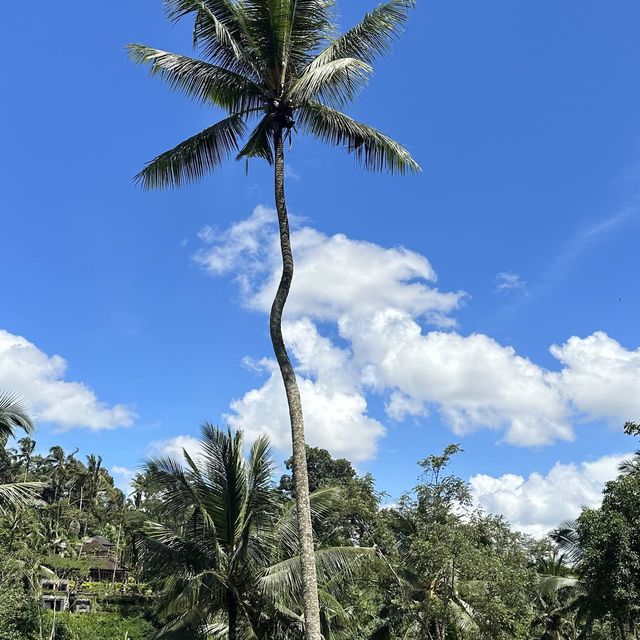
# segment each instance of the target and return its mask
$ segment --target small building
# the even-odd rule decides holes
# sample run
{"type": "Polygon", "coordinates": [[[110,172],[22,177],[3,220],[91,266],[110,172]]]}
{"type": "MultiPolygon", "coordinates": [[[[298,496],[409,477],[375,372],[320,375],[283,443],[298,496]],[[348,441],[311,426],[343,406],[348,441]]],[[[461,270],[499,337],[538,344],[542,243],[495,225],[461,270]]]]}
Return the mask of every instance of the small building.
{"type": "Polygon", "coordinates": [[[75,613],[90,613],[92,608],[92,603],[90,599],[85,597],[77,597],[71,606],[71,610],[75,613]]]}
{"type": "Polygon", "coordinates": [[[94,582],[124,582],[127,577],[128,571],[126,567],[120,563],[118,556],[116,545],[107,539],[101,536],[94,536],[83,543],[80,549],[80,556],[89,561],[88,571],[90,580],[94,582]]]}
{"type": "Polygon", "coordinates": [[[84,557],[108,557],[114,555],[116,550],[114,544],[107,539],[101,536],[94,536],[83,543],[80,550],[80,555],[84,557]]]}
{"type": "Polygon", "coordinates": [[[56,592],[69,593],[69,580],[50,578],[44,578],[40,580],[41,590],[44,592],[56,592]]]}
{"type": "Polygon", "coordinates": [[[66,610],[68,607],[69,600],[66,595],[52,594],[44,594],[41,599],[42,605],[45,609],[58,612],[66,610]]]}
{"type": "Polygon", "coordinates": [[[117,558],[113,557],[96,557],[95,559],[91,559],[88,570],[89,574],[89,579],[94,582],[122,582],[126,581],[128,569],[118,562],[117,558]]]}

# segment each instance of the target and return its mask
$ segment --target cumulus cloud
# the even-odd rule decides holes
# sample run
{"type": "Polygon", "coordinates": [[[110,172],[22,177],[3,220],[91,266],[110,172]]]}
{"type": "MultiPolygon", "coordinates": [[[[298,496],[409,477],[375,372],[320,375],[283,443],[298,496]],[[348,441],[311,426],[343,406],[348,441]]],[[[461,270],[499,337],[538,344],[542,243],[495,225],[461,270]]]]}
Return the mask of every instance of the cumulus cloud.
{"type": "Polygon", "coordinates": [[[572,519],[578,516],[582,507],[599,507],[602,497],[601,492],[606,482],[616,477],[618,465],[631,454],[605,456],[594,461],[575,464],[566,464],[556,463],[547,474],[533,473],[526,478],[520,475],[508,474],[497,477],[481,474],[470,477],[470,487],[476,503],[490,513],[501,514],[518,530],[540,538],[567,519],[572,519]]]}
{"type": "Polygon", "coordinates": [[[131,490],[131,484],[137,471],[121,466],[116,465],[111,468],[111,474],[114,478],[116,486],[128,495],[131,490]]]}
{"type": "Polygon", "coordinates": [[[132,425],[135,417],[133,410],[129,407],[121,404],[110,406],[98,399],[94,391],[84,383],[65,381],[67,365],[65,359],[58,355],[49,356],[27,339],[0,329],[0,389],[12,391],[24,397],[38,420],[53,423],[61,429],[84,427],[94,430],[110,429],[132,425]]]}
{"type": "MultiPolygon", "coordinates": [[[[449,326],[454,323],[448,315],[459,306],[465,294],[461,292],[449,293],[440,292],[429,284],[436,281],[436,274],[428,260],[419,254],[403,248],[386,248],[368,242],[352,240],[341,234],[329,236],[309,227],[293,230],[292,244],[296,260],[295,278],[286,311],[287,318],[308,316],[318,320],[336,321],[345,313],[365,314],[382,306],[390,306],[404,310],[417,317],[426,317],[435,324],[449,326]]],[[[257,207],[250,217],[233,225],[220,235],[207,228],[200,235],[210,246],[197,254],[196,259],[215,276],[232,271],[238,272],[247,305],[268,313],[279,279],[280,259],[275,225],[276,213],[264,207],[257,207]]]]}
{"type": "Polygon", "coordinates": [[[187,435],[179,435],[172,438],[152,442],[149,446],[149,450],[152,456],[166,456],[174,458],[179,461],[183,461],[183,452],[186,450],[190,457],[195,460],[201,454],[202,450],[200,439],[187,435]]]}
{"type": "Polygon", "coordinates": [[[434,405],[458,435],[480,428],[505,429],[505,440],[513,444],[527,446],[547,444],[558,439],[569,440],[572,436],[568,408],[555,387],[549,373],[529,360],[517,355],[513,348],[502,346],[484,334],[462,336],[454,332],[432,331],[424,334],[419,324],[406,313],[387,308],[368,319],[343,319],[340,325],[341,334],[349,339],[362,369],[371,372],[371,382],[380,389],[392,388],[401,392],[402,404],[393,403],[393,418],[402,419],[404,413],[424,412],[425,404],[434,405]]]}
{"type": "MultiPolygon", "coordinates": [[[[573,337],[551,349],[561,368],[550,371],[484,334],[463,335],[455,331],[454,313],[466,298],[465,292],[442,292],[435,287],[436,273],[426,257],[402,247],[388,248],[340,235],[329,236],[308,226],[297,225],[291,235],[297,268],[287,309],[284,331],[299,373],[310,443],[359,460],[373,456],[385,428],[367,415],[367,395],[373,392],[382,396],[388,417],[397,420],[437,411],[458,435],[482,428],[497,430],[503,440],[518,446],[538,446],[573,438],[576,420],[604,418],[631,419],[640,416],[640,351],[629,351],[602,332],[586,338],[573,337]]],[[[259,206],[252,215],[221,232],[206,228],[200,235],[206,246],[195,257],[213,276],[232,272],[240,283],[244,305],[267,314],[281,272],[275,211],[259,206]]],[[[267,377],[265,383],[232,402],[229,421],[249,434],[268,433],[276,446],[286,448],[289,442],[288,419],[282,386],[273,360],[262,360],[259,364],[267,377]]],[[[501,274],[504,286],[513,288],[522,281],[517,274],[501,274]]]]}
{"type": "Polygon", "coordinates": [[[551,346],[551,352],[564,366],[557,378],[558,387],[578,410],[592,417],[603,417],[623,421],[640,418],[640,348],[634,351],[625,349],[621,344],[603,332],[597,332],[587,338],[571,337],[565,344],[551,346]]]}
{"type": "MultiPolygon", "coordinates": [[[[305,428],[308,441],[314,445],[328,449],[337,455],[345,456],[355,461],[371,459],[375,455],[377,440],[384,435],[384,427],[377,421],[367,416],[367,401],[360,388],[358,372],[353,366],[349,352],[333,345],[330,340],[319,335],[316,326],[307,318],[284,325],[284,335],[298,364],[298,379],[302,401],[305,408],[305,428]]],[[[282,380],[275,362],[264,360],[262,365],[268,373],[268,378],[262,386],[231,402],[232,413],[225,417],[232,428],[242,428],[250,440],[261,434],[267,434],[275,447],[288,451],[290,440],[288,413],[282,380]]]]}

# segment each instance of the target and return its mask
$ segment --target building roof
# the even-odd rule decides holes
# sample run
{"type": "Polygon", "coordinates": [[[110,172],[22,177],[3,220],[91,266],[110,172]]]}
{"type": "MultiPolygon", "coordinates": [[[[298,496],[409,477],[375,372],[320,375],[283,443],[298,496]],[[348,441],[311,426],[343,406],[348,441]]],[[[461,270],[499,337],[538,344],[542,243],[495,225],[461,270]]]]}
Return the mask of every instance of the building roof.
{"type": "Polygon", "coordinates": [[[81,554],[86,553],[98,551],[99,552],[110,552],[115,545],[107,539],[101,536],[94,536],[83,543],[80,550],[81,554]]]}
{"type": "Polygon", "coordinates": [[[99,544],[104,547],[111,547],[115,546],[114,543],[113,543],[106,538],[102,536],[94,536],[87,541],[89,543],[95,543],[99,544]]]}

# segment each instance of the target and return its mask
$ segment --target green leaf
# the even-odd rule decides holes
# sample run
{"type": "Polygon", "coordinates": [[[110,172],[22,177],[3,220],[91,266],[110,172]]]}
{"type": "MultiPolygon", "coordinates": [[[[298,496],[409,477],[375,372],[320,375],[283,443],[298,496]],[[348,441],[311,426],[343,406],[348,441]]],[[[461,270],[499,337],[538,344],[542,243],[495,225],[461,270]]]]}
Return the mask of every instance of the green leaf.
{"type": "Polygon", "coordinates": [[[298,111],[299,121],[302,127],[324,142],[335,145],[342,146],[369,170],[379,171],[386,170],[392,173],[420,172],[420,167],[407,150],[395,141],[375,129],[353,119],[341,112],[317,102],[311,102],[298,111]]]}
{"type": "Polygon", "coordinates": [[[319,99],[338,105],[345,104],[353,100],[361,88],[367,83],[369,75],[373,70],[368,64],[355,58],[340,58],[320,65],[307,68],[299,78],[294,82],[289,90],[288,97],[294,105],[298,104],[302,105],[314,99],[319,99]]]}
{"type": "Polygon", "coordinates": [[[185,183],[196,181],[220,165],[234,151],[239,147],[238,139],[245,133],[246,127],[242,114],[237,114],[224,119],[183,142],[152,160],[134,179],[147,189],[155,188],[178,187],[185,183]]]}
{"type": "Polygon", "coordinates": [[[28,416],[26,408],[18,395],[5,392],[0,392],[0,440],[5,442],[10,437],[15,436],[15,429],[21,429],[30,435],[34,430],[34,425],[30,417],[28,416]]]}
{"type": "Polygon", "coordinates": [[[250,79],[239,73],[200,60],[138,44],[131,44],[127,47],[132,61],[141,64],[150,64],[151,74],[158,76],[169,84],[172,89],[180,91],[200,102],[207,102],[221,107],[230,112],[238,112],[260,107],[264,100],[264,94],[261,88],[250,79]]]}
{"type": "Polygon", "coordinates": [[[244,157],[248,158],[252,157],[263,158],[271,165],[274,160],[273,137],[272,118],[267,115],[262,118],[250,135],[245,145],[238,153],[236,159],[239,160],[244,157]]]}
{"type": "Polygon", "coordinates": [[[11,509],[18,509],[26,507],[32,504],[38,497],[41,491],[46,485],[44,482],[22,482],[20,483],[14,483],[0,484],[0,513],[5,513],[11,509]]]}
{"type": "Polygon", "coordinates": [[[337,38],[323,51],[315,58],[313,65],[321,65],[336,59],[346,57],[354,57],[370,64],[379,56],[387,53],[393,40],[398,36],[407,18],[407,11],[415,6],[415,0],[391,0],[380,5],[374,10],[366,15],[360,23],[337,38]]]}

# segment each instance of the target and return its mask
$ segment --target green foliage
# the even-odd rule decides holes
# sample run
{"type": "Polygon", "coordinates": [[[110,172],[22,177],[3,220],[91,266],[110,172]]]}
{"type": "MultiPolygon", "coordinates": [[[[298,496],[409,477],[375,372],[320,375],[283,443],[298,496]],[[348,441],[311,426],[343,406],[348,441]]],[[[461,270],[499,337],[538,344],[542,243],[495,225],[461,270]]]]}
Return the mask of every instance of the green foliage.
{"type": "MultiPolygon", "coordinates": [[[[360,478],[350,462],[345,459],[333,459],[327,450],[307,446],[307,456],[309,487],[312,492],[329,487],[339,489],[332,509],[314,522],[314,529],[321,542],[338,545],[353,544],[366,547],[374,542],[377,513],[381,496],[375,490],[373,477],[368,474],[360,478]]],[[[289,500],[295,497],[294,486],[292,474],[285,474],[280,478],[279,488],[289,500]]],[[[285,461],[286,470],[292,471],[293,466],[293,457],[285,461]]]]}
{"type": "Polygon", "coordinates": [[[28,434],[32,432],[34,428],[33,423],[19,397],[13,394],[5,392],[0,392],[0,442],[4,445],[9,437],[16,435],[17,428],[28,434]]]}
{"type": "Polygon", "coordinates": [[[459,478],[446,472],[451,458],[460,451],[459,445],[449,445],[442,454],[429,456],[419,463],[423,470],[421,480],[412,493],[403,497],[398,508],[388,510],[382,515],[388,531],[385,550],[389,568],[387,576],[382,578],[383,596],[380,607],[382,622],[371,637],[440,638],[473,638],[490,640],[527,639],[533,613],[530,597],[534,580],[521,537],[510,530],[507,524],[500,519],[472,510],[468,486],[459,478]],[[395,541],[389,545],[388,537],[395,541]]]}
{"type": "Polygon", "coordinates": [[[275,4],[256,0],[237,2],[213,0],[164,0],[170,19],[193,18],[193,43],[202,56],[198,59],[138,44],[129,45],[130,58],[136,63],[148,65],[152,74],[195,101],[227,111],[226,117],[152,160],[135,178],[146,188],[175,187],[199,179],[233,155],[237,160],[258,157],[273,163],[275,142],[301,129],[327,143],[344,148],[368,169],[402,173],[420,171],[419,167],[407,150],[387,136],[337,110],[353,102],[373,71],[371,64],[387,51],[403,25],[414,0],[390,0],[365,16],[358,25],[336,38],[337,28],[334,3],[322,0],[286,1],[275,4]]]}
{"type": "MultiPolygon", "coordinates": [[[[56,613],[57,640],[149,640],[160,629],[192,633],[209,621],[211,638],[226,638],[230,590],[240,597],[238,639],[246,632],[259,640],[303,640],[295,506],[291,473],[283,475],[277,488],[271,476],[272,463],[267,441],[258,441],[248,458],[243,455],[241,437],[207,426],[204,432],[204,460],[154,460],[135,478],[131,500],[126,502],[95,454],[84,462],[54,446],[46,456],[35,455],[35,441],[25,437],[12,449],[0,448],[0,472],[4,481],[48,482],[42,501],[0,515],[0,640],[41,640],[49,638],[53,616],[39,607],[40,579],[70,578],[70,589],[93,600],[92,614],[56,613]],[[126,582],[87,582],[88,568],[105,560],[77,557],[85,533],[115,540],[133,573],[126,582]],[[133,540],[141,528],[144,532],[137,546],[133,540]]],[[[421,459],[419,483],[392,508],[382,509],[371,475],[360,477],[347,459],[333,459],[327,450],[308,448],[313,517],[319,544],[317,555],[323,629],[327,640],[423,640],[632,640],[640,629],[640,468],[637,455],[622,466],[620,476],[605,487],[601,508],[584,510],[576,521],[560,523],[548,541],[533,541],[513,532],[504,521],[473,508],[467,484],[450,470],[460,445],[450,445],[440,454],[421,459]]]]}
{"type": "MultiPolygon", "coordinates": [[[[56,613],[55,622],[55,631],[54,640],[150,640],[155,632],[153,625],[143,617],[124,617],[118,614],[108,613],[75,614],[68,612],[56,613]]],[[[49,613],[47,625],[49,629],[53,623],[53,614],[49,613]]]]}
{"type": "MultiPolygon", "coordinates": [[[[267,439],[257,439],[245,460],[241,432],[231,434],[206,423],[202,430],[202,455],[194,462],[185,451],[183,463],[170,458],[153,459],[146,465],[150,478],[162,495],[154,523],[148,520],[140,537],[140,555],[149,573],[163,589],[159,611],[165,623],[163,633],[169,634],[179,628],[184,633],[196,635],[209,624],[228,624],[230,637],[274,638],[281,632],[298,639],[301,626],[301,580],[294,502],[284,501],[273,485],[273,463],[267,439]]],[[[333,547],[317,549],[316,562],[325,623],[338,628],[353,625],[336,596],[362,563],[368,552],[353,546],[333,547]]],[[[312,495],[311,506],[316,517],[320,518],[331,512],[336,493],[329,489],[320,489],[312,495]]]]}
{"type": "Polygon", "coordinates": [[[0,640],[36,640],[39,629],[39,609],[37,601],[29,592],[29,573],[24,564],[14,558],[4,557],[0,553],[0,640]]]}
{"type": "Polygon", "coordinates": [[[67,557],[59,555],[54,555],[50,554],[42,558],[42,564],[49,568],[57,574],[66,577],[72,574],[83,576],[88,574],[90,564],[94,564],[83,558],[67,557]]]}
{"type": "Polygon", "coordinates": [[[149,584],[144,582],[129,581],[125,582],[113,582],[109,581],[105,582],[82,581],[79,585],[83,593],[104,597],[118,595],[143,595],[147,596],[152,594],[152,590],[149,584]]]}
{"type": "Polygon", "coordinates": [[[20,586],[0,582],[0,640],[37,640],[39,631],[39,609],[37,601],[26,593],[20,586]]]}
{"type": "Polygon", "coordinates": [[[591,617],[600,619],[609,618],[621,625],[637,624],[640,620],[640,536],[640,474],[630,474],[621,476],[607,484],[601,509],[586,509],[578,520],[578,535],[583,553],[578,571],[591,617]]]}

